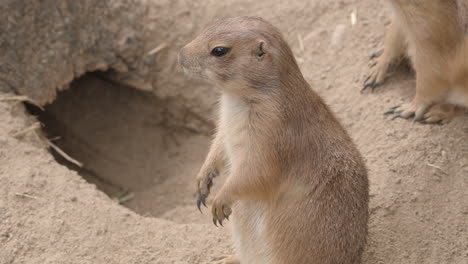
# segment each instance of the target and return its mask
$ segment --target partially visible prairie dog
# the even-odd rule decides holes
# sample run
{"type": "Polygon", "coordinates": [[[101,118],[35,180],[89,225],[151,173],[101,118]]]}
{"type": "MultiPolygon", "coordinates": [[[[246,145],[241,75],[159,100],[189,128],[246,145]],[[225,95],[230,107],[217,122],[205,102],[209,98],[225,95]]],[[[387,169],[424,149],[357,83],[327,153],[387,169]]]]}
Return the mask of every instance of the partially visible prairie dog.
{"type": "Polygon", "coordinates": [[[215,21],[180,51],[179,62],[187,73],[210,81],[221,89],[221,102],[217,131],[206,160],[196,178],[199,197],[198,205],[205,204],[213,179],[225,164],[228,178],[214,199],[212,207],[213,221],[219,225],[232,214],[232,227],[237,255],[224,258],[218,263],[267,264],[354,264],[359,263],[366,243],[368,216],[368,186],[367,171],[360,154],[351,139],[322,100],[311,88],[304,78],[289,47],[278,30],[260,18],[244,17],[235,17],[215,21]]]}
{"type": "Polygon", "coordinates": [[[453,116],[465,111],[464,107],[468,107],[468,0],[387,0],[392,10],[392,21],[386,33],[383,55],[381,54],[364,85],[363,89],[374,88],[383,83],[391,67],[399,63],[403,57],[409,57],[416,72],[416,95],[411,103],[395,107],[389,110],[386,114],[393,114],[393,118],[399,117],[406,118],[414,117],[417,122],[432,123],[449,121],[453,116]],[[451,104],[440,107],[430,108],[435,104],[451,104]]]}

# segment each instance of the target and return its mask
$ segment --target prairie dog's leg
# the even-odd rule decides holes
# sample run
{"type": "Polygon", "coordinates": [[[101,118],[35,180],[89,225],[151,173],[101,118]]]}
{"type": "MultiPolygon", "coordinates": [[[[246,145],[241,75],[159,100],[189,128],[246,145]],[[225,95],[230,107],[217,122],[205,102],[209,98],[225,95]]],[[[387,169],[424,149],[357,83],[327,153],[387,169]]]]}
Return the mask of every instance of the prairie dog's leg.
{"type": "Polygon", "coordinates": [[[443,81],[443,79],[436,76],[430,72],[424,72],[421,70],[417,70],[416,87],[416,94],[414,98],[411,103],[398,106],[392,108],[384,114],[393,114],[392,120],[399,117],[407,119],[414,116],[414,121],[422,121],[424,116],[431,106],[435,103],[446,93],[449,88],[447,83],[443,81]]]}
{"type": "Polygon", "coordinates": [[[370,73],[364,82],[363,91],[370,87],[372,90],[383,83],[389,70],[393,67],[399,64],[406,54],[407,51],[406,42],[403,29],[402,29],[400,24],[396,22],[396,18],[394,18],[387,31],[385,36],[384,47],[382,54],[375,53],[371,55],[371,59],[376,58],[376,61],[371,70],[370,73]]]}
{"type": "MultiPolygon", "coordinates": [[[[232,211],[231,207],[235,201],[243,199],[264,199],[267,195],[277,184],[277,172],[275,172],[274,164],[264,164],[253,156],[248,154],[242,159],[245,161],[240,163],[241,165],[233,170],[222,187],[217,194],[213,202],[212,208],[213,220],[216,226],[218,221],[222,226],[222,221],[228,218],[232,211]]],[[[256,151],[252,151],[254,154],[256,151]]]]}
{"type": "Polygon", "coordinates": [[[466,110],[461,107],[460,107],[453,105],[445,104],[441,104],[443,105],[436,105],[430,108],[424,116],[423,121],[425,123],[433,124],[436,123],[445,124],[449,122],[455,117],[459,115],[461,115],[467,112],[466,110]]]}
{"type": "Polygon", "coordinates": [[[196,177],[196,187],[198,196],[197,203],[199,210],[202,203],[206,208],[206,199],[209,195],[210,189],[213,183],[213,178],[216,177],[222,166],[224,165],[225,157],[224,149],[222,141],[222,133],[217,131],[215,137],[210,147],[209,152],[201,168],[196,177]]]}

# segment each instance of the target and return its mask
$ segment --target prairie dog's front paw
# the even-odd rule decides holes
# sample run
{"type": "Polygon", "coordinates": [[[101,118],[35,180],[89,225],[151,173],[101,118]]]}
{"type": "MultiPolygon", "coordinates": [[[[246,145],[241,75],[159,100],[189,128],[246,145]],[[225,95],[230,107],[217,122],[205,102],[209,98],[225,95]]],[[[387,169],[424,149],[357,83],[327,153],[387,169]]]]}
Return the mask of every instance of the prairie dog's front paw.
{"type": "Polygon", "coordinates": [[[215,199],[212,206],[213,222],[217,227],[217,223],[219,223],[222,227],[222,223],[224,219],[230,220],[229,219],[230,214],[231,215],[232,211],[231,207],[232,205],[232,201],[222,194],[222,189],[215,199]]]}
{"type": "Polygon", "coordinates": [[[196,178],[196,185],[198,197],[197,200],[197,206],[200,211],[201,211],[201,204],[203,204],[206,208],[206,199],[208,196],[210,192],[210,190],[213,184],[213,178],[217,176],[217,172],[218,171],[214,170],[208,173],[200,172],[196,178]]]}

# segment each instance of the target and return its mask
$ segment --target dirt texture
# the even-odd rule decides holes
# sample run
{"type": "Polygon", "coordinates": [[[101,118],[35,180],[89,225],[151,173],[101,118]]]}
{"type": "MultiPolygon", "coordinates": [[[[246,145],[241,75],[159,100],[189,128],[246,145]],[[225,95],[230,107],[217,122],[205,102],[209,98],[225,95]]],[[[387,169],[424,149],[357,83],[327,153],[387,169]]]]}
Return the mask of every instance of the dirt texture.
{"type": "MultiPolygon", "coordinates": [[[[365,158],[369,171],[371,195],[369,237],[364,263],[392,264],[411,263],[466,263],[468,254],[468,116],[461,116],[444,126],[413,124],[406,120],[389,121],[383,114],[389,107],[412,100],[415,84],[414,73],[399,68],[388,82],[373,93],[360,93],[361,85],[368,71],[369,55],[381,48],[388,15],[384,2],[367,0],[251,1],[247,0],[201,1],[176,0],[30,1],[5,0],[0,3],[0,263],[209,263],[216,256],[232,253],[228,222],[224,228],[217,228],[212,224],[208,208],[201,215],[195,205],[194,177],[208,150],[217,95],[216,87],[185,77],[178,68],[176,60],[178,50],[195,36],[206,23],[217,17],[240,15],[262,16],[281,29],[293,50],[305,77],[330,106],[347,129],[365,158]],[[84,165],[80,169],[49,148],[46,138],[84,165]],[[45,110],[13,100],[14,93],[27,96],[45,110]],[[40,129],[24,131],[39,120],[43,124],[40,129]],[[120,206],[115,200],[127,196],[120,206]]],[[[221,179],[215,182],[214,193],[221,183],[221,179]]]]}

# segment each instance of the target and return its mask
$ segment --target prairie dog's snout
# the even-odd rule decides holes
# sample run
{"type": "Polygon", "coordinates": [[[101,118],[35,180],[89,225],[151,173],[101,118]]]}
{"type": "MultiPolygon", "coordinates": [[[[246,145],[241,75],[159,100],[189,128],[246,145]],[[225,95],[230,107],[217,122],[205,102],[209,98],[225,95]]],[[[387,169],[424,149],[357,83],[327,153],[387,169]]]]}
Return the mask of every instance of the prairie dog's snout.
{"type": "Polygon", "coordinates": [[[178,55],[178,62],[179,64],[186,74],[190,74],[191,75],[194,73],[199,73],[201,69],[200,65],[194,54],[190,52],[190,46],[191,42],[181,49],[178,55]]]}

